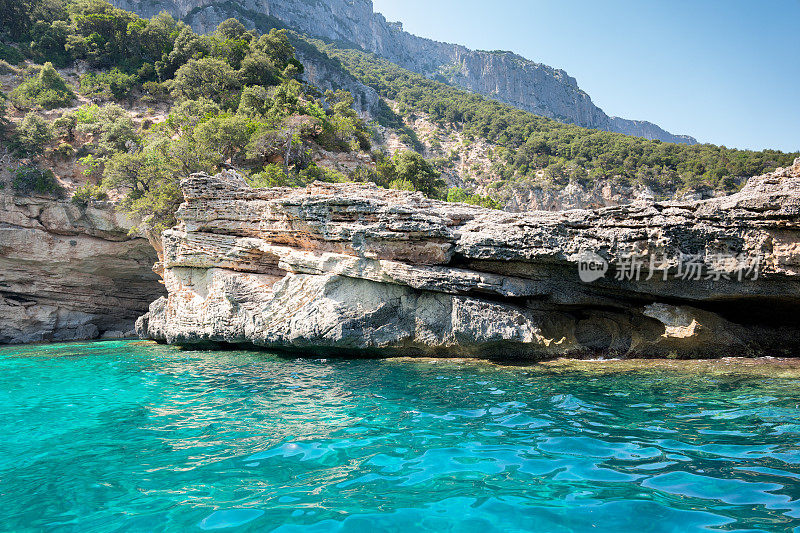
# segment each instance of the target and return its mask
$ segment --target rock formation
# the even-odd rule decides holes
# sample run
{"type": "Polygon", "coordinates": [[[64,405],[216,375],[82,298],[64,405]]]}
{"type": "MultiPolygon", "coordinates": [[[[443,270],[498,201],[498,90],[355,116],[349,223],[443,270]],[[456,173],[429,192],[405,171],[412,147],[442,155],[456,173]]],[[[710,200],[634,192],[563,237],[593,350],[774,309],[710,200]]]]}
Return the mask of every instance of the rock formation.
{"type": "Polygon", "coordinates": [[[127,235],[131,224],[108,204],[81,208],[69,202],[42,197],[16,196],[0,192],[0,344],[87,339],[131,335],[137,318],[153,300],[164,294],[164,289],[152,269],[152,262],[158,258],[146,239],[132,239],[127,235]]]}
{"type": "Polygon", "coordinates": [[[271,348],[321,352],[543,358],[558,356],[669,356],[796,355],[800,340],[800,159],[793,167],[751,179],[741,192],[728,197],[667,204],[644,202],[613,208],[515,214],[429,200],[419,194],[381,189],[369,184],[314,184],[304,189],[251,189],[237,174],[195,175],[181,182],[185,200],[179,211],[179,225],[163,235],[163,274],[169,297],[158,299],[136,325],[142,336],[172,343],[243,343],[271,348]]]}
{"type": "MultiPolygon", "coordinates": [[[[372,0],[233,0],[226,2],[210,0],[110,0],[116,6],[150,17],[164,10],[189,23],[197,32],[212,32],[225,18],[234,17],[249,25],[262,28],[269,17],[292,29],[314,37],[354,44],[412,71],[441,80],[452,85],[488,96],[533,113],[586,127],[617,132],[670,142],[696,144],[696,139],[683,135],[674,135],[649,122],[611,117],[604,113],[565,71],[532,61],[511,52],[499,51],[475,51],[462,46],[425,39],[403,31],[402,24],[388,21],[380,14],[374,12],[372,0]]],[[[314,62],[305,61],[307,67],[314,62]]],[[[318,70],[326,71],[321,65],[318,70]]]]}

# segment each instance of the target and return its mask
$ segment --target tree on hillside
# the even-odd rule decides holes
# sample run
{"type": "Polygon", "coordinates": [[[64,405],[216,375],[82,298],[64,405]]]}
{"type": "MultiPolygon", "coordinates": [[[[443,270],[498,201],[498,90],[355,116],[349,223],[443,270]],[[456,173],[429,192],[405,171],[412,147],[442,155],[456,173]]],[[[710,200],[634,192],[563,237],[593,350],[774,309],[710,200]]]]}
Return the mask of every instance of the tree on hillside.
{"type": "Polygon", "coordinates": [[[175,96],[191,99],[207,98],[225,106],[231,105],[236,97],[233,93],[240,85],[238,76],[232,67],[222,59],[208,57],[200,59],[192,59],[179,68],[172,83],[172,91],[175,96]]]}
{"type": "Polygon", "coordinates": [[[11,93],[11,97],[16,106],[22,108],[30,108],[39,106],[45,109],[50,109],[68,106],[75,98],[75,93],[67,84],[54,68],[53,64],[48,62],[43,65],[39,71],[38,75],[28,78],[11,93]]]}
{"type": "Polygon", "coordinates": [[[165,154],[157,149],[147,149],[138,153],[118,153],[111,158],[106,166],[102,187],[109,189],[120,189],[127,192],[121,205],[130,213],[143,221],[151,229],[159,232],[175,225],[175,213],[182,198],[175,175],[175,171],[165,154]]]}
{"type": "Polygon", "coordinates": [[[434,169],[431,164],[427,161],[418,153],[406,150],[398,152],[392,157],[391,161],[394,168],[393,173],[395,177],[394,180],[410,183],[415,189],[432,198],[438,198],[442,197],[445,183],[441,178],[441,174],[434,169]]]}
{"type": "Polygon", "coordinates": [[[25,157],[40,154],[43,152],[46,146],[54,137],[51,126],[46,120],[35,113],[33,112],[27,114],[17,126],[12,139],[12,145],[15,149],[18,155],[25,157]]]}
{"type": "Polygon", "coordinates": [[[215,35],[222,40],[238,40],[243,39],[245,35],[249,35],[245,26],[237,20],[233,18],[229,18],[218,25],[215,31],[215,35]]]}
{"type": "Polygon", "coordinates": [[[220,115],[200,124],[195,131],[195,137],[200,147],[212,153],[218,153],[221,162],[231,162],[241,155],[250,138],[258,126],[242,115],[220,115]]]}

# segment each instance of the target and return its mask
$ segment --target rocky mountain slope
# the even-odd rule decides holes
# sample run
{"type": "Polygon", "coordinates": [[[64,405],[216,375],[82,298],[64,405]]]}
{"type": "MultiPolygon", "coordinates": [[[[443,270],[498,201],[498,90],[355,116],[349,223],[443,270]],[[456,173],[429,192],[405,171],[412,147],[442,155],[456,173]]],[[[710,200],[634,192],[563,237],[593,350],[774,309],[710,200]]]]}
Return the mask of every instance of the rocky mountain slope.
{"type": "Polygon", "coordinates": [[[195,175],[181,182],[185,200],[179,211],[179,225],[163,235],[163,275],[170,296],[157,300],[136,326],[143,336],[180,345],[208,342],[249,343],[270,348],[421,355],[550,357],[564,355],[730,356],[795,354],[800,342],[800,331],[796,319],[800,304],[800,158],[792,167],[751,179],[741,193],[713,200],[664,204],[645,202],[615,208],[512,214],[431,200],[417,193],[384,190],[369,184],[314,184],[304,189],[251,189],[237,174],[195,175]]]}
{"type": "Polygon", "coordinates": [[[371,0],[231,0],[224,2],[209,0],[111,0],[114,5],[149,17],[165,10],[186,21],[198,31],[210,32],[225,18],[235,17],[254,26],[264,25],[267,17],[273,17],[292,29],[317,37],[354,44],[365,50],[373,52],[405,68],[468,90],[483,94],[537,114],[586,127],[629,134],[667,142],[696,143],[693,137],[672,134],[649,122],[629,120],[606,115],[578,85],[575,79],[562,70],[532,61],[510,52],[498,51],[475,51],[462,46],[425,39],[403,31],[402,24],[388,21],[380,14],[374,12],[371,0]]]}
{"type": "MultiPolygon", "coordinates": [[[[520,212],[536,210],[555,211],[571,209],[590,209],[628,204],[638,200],[697,200],[729,194],[724,191],[703,188],[686,190],[656,190],[642,183],[626,183],[613,179],[603,179],[587,182],[571,181],[564,186],[555,186],[547,183],[545,170],[536,171],[535,179],[503,181],[503,174],[508,172],[507,165],[502,164],[497,155],[502,151],[502,147],[482,139],[470,141],[459,129],[434,123],[425,113],[416,111],[403,119],[404,124],[413,132],[422,146],[422,152],[425,157],[437,162],[448,185],[452,187],[460,187],[494,199],[507,211],[520,212]]],[[[391,153],[401,150],[415,150],[409,139],[403,139],[397,129],[377,127],[379,144],[391,153]]],[[[737,187],[743,186],[747,178],[737,178],[737,187]]],[[[394,109],[398,107],[396,103],[389,101],[388,105],[394,109]]]]}

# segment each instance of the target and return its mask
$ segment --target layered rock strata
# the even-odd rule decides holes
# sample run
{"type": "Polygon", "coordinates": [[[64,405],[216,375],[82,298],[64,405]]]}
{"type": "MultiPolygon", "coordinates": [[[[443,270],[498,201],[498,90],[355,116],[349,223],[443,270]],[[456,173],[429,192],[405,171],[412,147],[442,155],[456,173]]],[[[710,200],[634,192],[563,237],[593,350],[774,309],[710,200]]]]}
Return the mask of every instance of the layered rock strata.
{"type": "Polygon", "coordinates": [[[41,197],[19,196],[0,193],[0,344],[92,339],[102,336],[119,337],[132,334],[136,318],[146,311],[151,302],[165,293],[158,277],[151,269],[157,255],[146,239],[133,239],[128,236],[130,222],[108,204],[81,208],[67,201],[41,197]]]}
{"type": "Polygon", "coordinates": [[[163,235],[163,275],[169,296],[155,302],[137,324],[141,336],[176,344],[219,342],[308,351],[414,355],[546,358],[560,356],[672,356],[795,355],[800,342],[800,160],[792,168],[751,179],[738,195],[701,201],[662,204],[649,202],[603,209],[513,214],[427,199],[419,194],[381,189],[368,184],[314,184],[304,189],[252,189],[236,174],[195,175],[181,182],[185,201],[179,211],[179,225],[163,235]],[[588,284],[579,277],[579,266],[600,278],[588,284]]]}

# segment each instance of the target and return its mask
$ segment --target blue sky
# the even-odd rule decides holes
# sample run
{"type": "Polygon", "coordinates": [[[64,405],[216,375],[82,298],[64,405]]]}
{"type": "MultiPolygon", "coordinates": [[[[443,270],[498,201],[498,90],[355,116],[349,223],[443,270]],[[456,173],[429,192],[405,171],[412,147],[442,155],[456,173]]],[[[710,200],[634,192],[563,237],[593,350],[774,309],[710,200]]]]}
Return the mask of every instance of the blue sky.
{"type": "Polygon", "coordinates": [[[462,44],[471,48],[511,50],[523,56],[567,71],[606,113],[626,118],[649,120],[674,133],[691,135],[702,141],[738,148],[800,150],[800,0],[601,0],[373,0],[375,8],[390,20],[402,20],[407,31],[425,37],[462,44]]]}

